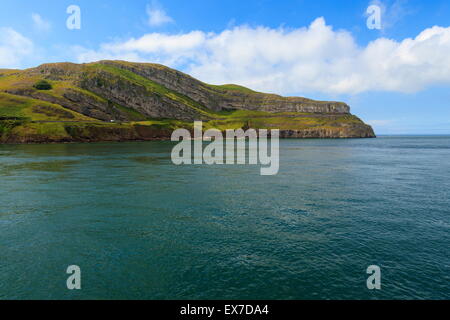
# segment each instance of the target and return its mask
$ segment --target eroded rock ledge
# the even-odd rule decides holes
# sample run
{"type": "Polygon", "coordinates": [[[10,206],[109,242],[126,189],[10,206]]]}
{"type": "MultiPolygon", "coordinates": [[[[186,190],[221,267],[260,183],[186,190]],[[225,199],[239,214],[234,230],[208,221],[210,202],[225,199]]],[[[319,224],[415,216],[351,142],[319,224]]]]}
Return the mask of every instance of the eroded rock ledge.
{"type": "Polygon", "coordinates": [[[216,128],[220,130],[243,128],[266,129],[279,129],[281,138],[359,138],[376,137],[371,127],[350,113],[350,107],[343,102],[317,101],[301,97],[286,97],[258,92],[238,85],[213,85],[207,84],[179,71],[157,64],[116,61],[100,61],[86,64],[52,63],[25,70],[0,70],[0,142],[7,143],[81,142],[96,141],[122,141],[168,139],[172,130],[176,128],[189,128],[194,120],[202,120],[208,123],[208,128],[216,128]],[[35,83],[43,81],[51,85],[46,89],[37,89],[35,83]]]}

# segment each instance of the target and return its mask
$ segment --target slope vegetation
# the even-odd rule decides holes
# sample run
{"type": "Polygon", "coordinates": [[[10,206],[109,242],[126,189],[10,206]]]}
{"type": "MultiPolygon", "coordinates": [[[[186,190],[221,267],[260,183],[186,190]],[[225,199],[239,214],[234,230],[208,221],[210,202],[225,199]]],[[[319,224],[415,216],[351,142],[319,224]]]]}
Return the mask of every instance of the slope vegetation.
{"type": "Polygon", "coordinates": [[[231,129],[242,128],[269,129],[280,129],[282,137],[342,138],[365,137],[375,137],[372,128],[350,113],[350,108],[343,102],[317,101],[299,97],[285,97],[257,92],[237,85],[210,85],[197,80],[183,73],[161,65],[120,61],[100,61],[95,63],[83,64],[61,63],[45,64],[38,67],[24,70],[14,70],[0,69],[0,142],[7,143],[88,141],[113,141],[167,139],[175,128],[192,128],[192,120],[205,120],[205,128],[231,129]]]}

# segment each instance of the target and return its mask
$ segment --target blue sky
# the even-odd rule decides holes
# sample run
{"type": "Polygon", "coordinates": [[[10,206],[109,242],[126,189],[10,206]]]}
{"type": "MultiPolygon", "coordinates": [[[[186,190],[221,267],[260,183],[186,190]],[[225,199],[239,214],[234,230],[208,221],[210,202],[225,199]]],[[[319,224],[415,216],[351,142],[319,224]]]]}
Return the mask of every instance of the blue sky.
{"type": "Polygon", "coordinates": [[[352,108],[352,112],[373,125],[378,134],[450,134],[450,1],[396,0],[372,1],[291,0],[281,1],[264,0],[256,1],[174,0],[144,1],[66,0],[16,1],[3,0],[0,5],[0,68],[25,68],[48,62],[62,61],[85,62],[103,59],[122,59],[162,63],[189,73],[203,81],[220,84],[232,82],[248,86],[256,90],[269,91],[286,95],[299,95],[317,99],[346,101],[352,108]],[[65,11],[70,4],[81,8],[81,30],[70,30],[65,26],[69,15],[65,11]],[[366,9],[372,4],[381,8],[381,30],[368,29],[366,9]]]}

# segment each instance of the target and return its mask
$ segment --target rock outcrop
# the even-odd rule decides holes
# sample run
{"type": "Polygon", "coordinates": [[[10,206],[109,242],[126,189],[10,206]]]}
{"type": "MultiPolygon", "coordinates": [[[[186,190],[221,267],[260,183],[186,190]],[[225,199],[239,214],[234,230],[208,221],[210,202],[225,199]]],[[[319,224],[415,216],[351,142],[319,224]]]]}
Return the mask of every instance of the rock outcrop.
{"type": "Polygon", "coordinates": [[[324,102],[298,97],[283,97],[273,94],[268,94],[256,92],[243,87],[234,85],[226,86],[214,86],[208,85],[189,76],[183,73],[160,65],[152,64],[127,63],[112,61],[100,61],[99,63],[127,70],[158,83],[170,89],[178,92],[206,106],[210,109],[217,111],[229,109],[236,109],[265,111],[270,112],[296,112],[319,113],[349,113],[350,109],[347,104],[340,102],[324,102]]]}
{"type": "MultiPolygon", "coordinates": [[[[101,61],[94,63],[83,64],[65,63],[52,63],[25,70],[0,70],[0,117],[22,119],[35,124],[26,128],[28,136],[32,127],[47,121],[47,128],[51,122],[78,121],[103,122],[102,126],[90,127],[87,140],[96,140],[96,135],[102,140],[107,140],[108,135],[113,140],[145,140],[155,138],[154,129],[147,130],[145,122],[152,121],[152,124],[159,121],[162,126],[167,125],[167,120],[176,121],[176,126],[185,127],[194,120],[210,121],[223,129],[229,125],[233,128],[250,124],[256,129],[280,129],[281,138],[332,138],[375,137],[372,128],[350,113],[350,107],[343,102],[317,101],[300,97],[283,97],[278,95],[262,93],[236,85],[213,85],[207,84],[179,71],[157,64],[116,61],[101,61]],[[35,88],[34,83],[44,80],[51,84],[50,90],[39,90],[35,88]],[[131,123],[128,127],[108,129],[106,123],[112,122],[131,123]]],[[[68,141],[81,141],[85,138],[76,131],[67,126],[60,130],[68,141]]],[[[167,131],[157,133],[158,138],[166,138],[167,131]]],[[[10,137],[8,139],[21,141],[27,138],[10,137]]],[[[46,140],[45,134],[37,140],[46,140]]]]}

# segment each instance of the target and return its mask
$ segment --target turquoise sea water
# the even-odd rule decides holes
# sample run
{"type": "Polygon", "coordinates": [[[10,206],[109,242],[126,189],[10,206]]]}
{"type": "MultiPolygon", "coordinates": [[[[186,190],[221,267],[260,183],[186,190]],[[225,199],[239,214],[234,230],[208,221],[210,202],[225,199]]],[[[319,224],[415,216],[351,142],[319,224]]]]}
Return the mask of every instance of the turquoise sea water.
{"type": "Polygon", "coordinates": [[[259,166],[174,166],[170,160],[171,142],[36,145],[0,145],[0,299],[342,299],[450,299],[450,137],[418,137],[408,136],[358,140],[280,140],[280,173],[275,176],[259,176],[259,166]],[[381,267],[382,290],[372,292],[366,288],[366,267],[374,264],[381,267]],[[69,291],[66,287],[68,265],[79,265],[82,273],[82,291],[69,291]]]}

